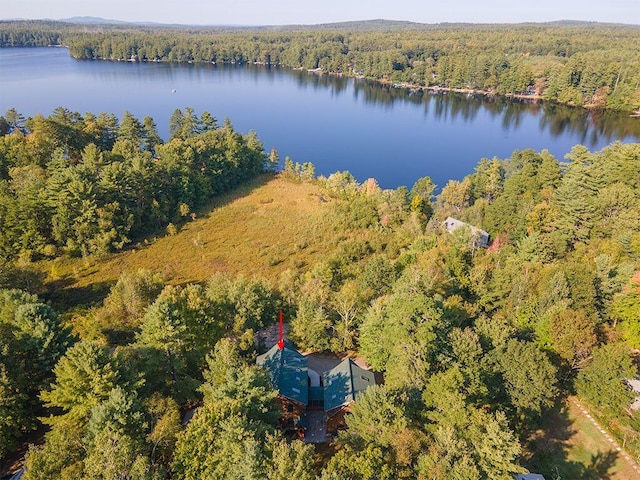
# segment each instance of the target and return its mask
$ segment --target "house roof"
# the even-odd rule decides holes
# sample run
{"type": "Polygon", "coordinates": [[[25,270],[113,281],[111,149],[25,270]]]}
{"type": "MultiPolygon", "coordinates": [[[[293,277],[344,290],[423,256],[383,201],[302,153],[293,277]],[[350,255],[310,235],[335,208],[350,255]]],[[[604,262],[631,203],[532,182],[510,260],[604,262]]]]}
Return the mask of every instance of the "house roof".
{"type": "Polygon", "coordinates": [[[306,405],[308,402],[308,385],[307,362],[306,358],[295,349],[290,343],[286,342],[282,351],[277,344],[264,354],[257,357],[256,363],[267,370],[271,377],[272,385],[279,390],[280,395],[306,405]]]}
{"type": "Polygon", "coordinates": [[[445,227],[449,233],[451,233],[459,228],[467,226],[469,227],[473,236],[478,237],[479,243],[482,246],[487,247],[489,238],[489,233],[479,228],[457,219],[449,216],[444,222],[445,227]]]}
{"type": "Polygon", "coordinates": [[[346,359],[338,365],[330,370],[323,372],[324,398],[324,410],[328,411],[340,406],[348,404],[356,400],[359,395],[370,386],[375,385],[375,380],[373,372],[362,369],[350,359],[346,359]]]}
{"type": "Polygon", "coordinates": [[[481,229],[472,225],[457,219],[449,216],[445,219],[444,224],[446,228],[450,233],[457,229],[461,227],[466,226],[470,227],[471,231],[474,233],[480,233],[478,234],[489,236],[488,232],[481,229]]]}
{"type": "Polygon", "coordinates": [[[526,474],[516,474],[514,477],[515,480],[545,480],[542,474],[528,473],[526,474]]]}

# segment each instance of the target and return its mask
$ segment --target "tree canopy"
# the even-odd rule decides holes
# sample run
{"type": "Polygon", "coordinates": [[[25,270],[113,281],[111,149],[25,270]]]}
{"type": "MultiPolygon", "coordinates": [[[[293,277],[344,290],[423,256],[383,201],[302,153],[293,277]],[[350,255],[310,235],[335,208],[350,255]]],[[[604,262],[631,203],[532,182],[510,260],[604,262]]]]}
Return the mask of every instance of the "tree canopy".
{"type": "MultiPolygon", "coordinates": [[[[561,163],[547,152],[515,151],[508,159],[483,159],[466,178],[451,182],[436,196],[430,178],[419,179],[411,189],[382,190],[374,180],[360,184],[346,171],[315,179],[312,168],[289,161],[281,175],[284,186],[314,181],[320,202],[327,203],[325,223],[300,227],[329,229],[336,243],[316,262],[304,263],[293,250],[279,282],[212,271],[208,281],[190,284],[146,270],[124,272],[102,301],[58,313],[40,297],[25,291],[0,289],[0,452],[12,452],[19,437],[42,421],[49,426],[42,444],[29,448],[25,479],[76,478],[213,478],[282,479],[292,472],[300,479],[510,478],[533,458],[529,439],[544,426],[544,416],[574,391],[632,452],[640,452],[637,414],[630,408],[634,395],[625,382],[638,375],[631,354],[638,341],[638,289],[640,270],[640,145],[615,143],[595,153],[576,145],[561,163]],[[256,354],[269,347],[258,340],[275,323],[279,309],[289,318],[289,339],[302,349],[363,357],[385,382],[358,394],[327,457],[315,463],[313,447],[285,437],[274,428],[282,407],[267,373],[255,365],[256,354]],[[473,229],[487,230],[492,241],[488,248],[479,247],[473,229]],[[449,232],[443,221],[452,215],[467,225],[449,232]]],[[[96,117],[58,109],[50,118],[36,116],[0,138],[6,174],[0,182],[2,255],[17,268],[29,259],[99,253],[93,246],[170,222],[176,228],[191,211],[270,165],[255,134],[239,135],[227,120],[220,127],[212,116],[186,110],[175,113],[175,138],[151,146],[145,124],[127,113],[121,123],[106,114],[96,117]]]]}

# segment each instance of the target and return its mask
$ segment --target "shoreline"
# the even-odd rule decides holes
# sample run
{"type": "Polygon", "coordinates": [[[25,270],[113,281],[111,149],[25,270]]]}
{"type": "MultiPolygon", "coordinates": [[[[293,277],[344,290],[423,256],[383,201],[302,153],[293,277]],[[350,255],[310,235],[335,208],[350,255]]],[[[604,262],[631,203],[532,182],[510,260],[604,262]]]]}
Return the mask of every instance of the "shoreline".
{"type": "MultiPolygon", "coordinates": [[[[501,94],[490,90],[486,90],[467,88],[454,88],[435,85],[429,86],[423,86],[405,83],[390,85],[394,88],[399,88],[411,90],[419,90],[437,93],[443,92],[448,93],[457,93],[469,95],[476,95],[488,97],[500,97],[525,100],[531,100],[537,103],[545,102],[542,96],[537,94],[531,94],[513,93],[501,94]]],[[[571,105],[559,104],[560,105],[570,106],[571,105]]],[[[587,108],[585,107],[575,107],[578,108],[587,108]]]]}
{"type": "Polygon", "coordinates": [[[435,85],[418,85],[405,82],[392,82],[388,80],[371,78],[361,75],[350,74],[342,72],[325,72],[321,68],[309,69],[302,67],[290,67],[281,63],[259,62],[219,62],[215,61],[207,62],[199,62],[191,60],[180,62],[170,62],[166,60],[148,59],[141,60],[137,58],[121,59],[98,57],[100,58],[78,58],[72,55],[67,45],[47,45],[51,47],[60,47],[67,48],[71,57],[77,60],[110,61],[133,63],[160,63],[212,64],[239,65],[248,64],[291,69],[293,71],[305,71],[311,74],[353,78],[373,82],[377,84],[410,91],[425,91],[433,93],[454,93],[483,96],[488,98],[503,97],[509,99],[523,100],[538,104],[562,105],[566,107],[583,109],[589,111],[610,111],[622,113],[628,113],[631,118],[640,118],[640,111],[614,110],[609,108],[586,104],[581,106],[571,105],[561,102],[544,100],[543,96],[538,94],[512,93],[502,94],[488,90],[468,88],[457,88],[435,85]]]}
{"type": "MultiPolygon", "coordinates": [[[[502,94],[488,90],[475,89],[471,88],[457,88],[434,85],[424,86],[403,82],[399,83],[386,80],[372,79],[362,75],[350,75],[342,73],[326,72],[319,68],[315,69],[305,69],[302,67],[296,67],[292,70],[299,71],[305,71],[312,74],[321,75],[325,74],[332,76],[346,76],[360,80],[365,80],[385,86],[389,86],[393,88],[406,90],[410,92],[420,91],[434,93],[455,93],[469,95],[475,95],[490,98],[503,98],[521,100],[534,104],[539,104],[560,105],[565,107],[582,109],[590,112],[597,111],[610,111],[622,113],[630,113],[630,117],[640,117],[640,111],[615,110],[587,104],[581,106],[571,105],[564,103],[545,100],[542,95],[537,94],[511,93],[502,94]]],[[[252,64],[262,64],[257,61],[252,64]]],[[[291,67],[282,66],[286,69],[291,67]]]]}

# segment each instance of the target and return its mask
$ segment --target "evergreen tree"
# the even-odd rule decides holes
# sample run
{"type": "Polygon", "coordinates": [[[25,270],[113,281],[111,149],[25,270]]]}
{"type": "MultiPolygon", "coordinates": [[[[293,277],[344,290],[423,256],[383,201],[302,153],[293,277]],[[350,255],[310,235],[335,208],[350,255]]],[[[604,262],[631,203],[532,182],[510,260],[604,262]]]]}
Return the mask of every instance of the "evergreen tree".
{"type": "Polygon", "coordinates": [[[579,241],[585,242],[590,237],[592,229],[597,221],[595,201],[600,186],[598,179],[593,176],[593,170],[589,162],[589,152],[583,146],[575,146],[568,156],[571,162],[558,187],[555,198],[559,207],[560,215],[559,226],[569,244],[572,245],[579,241]]]}
{"type": "Polygon", "coordinates": [[[137,118],[132,115],[129,111],[125,111],[121,120],[118,132],[118,138],[126,140],[130,142],[135,146],[138,147],[143,143],[144,127],[137,118]]]}
{"type": "Polygon", "coordinates": [[[163,142],[162,138],[158,135],[157,126],[151,116],[146,116],[143,118],[142,129],[144,138],[143,141],[143,146],[145,150],[155,153],[155,147],[162,144],[163,142]]]}
{"type": "Polygon", "coordinates": [[[169,125],[169,131],[171,138],[181,138],[182,133],[184,126],[184,115],[180,109],[176,108],[172,114],[170,118],[169,125]]]}
{"type": "Polygon", "coordinates": [[[200,133],[206,132],[212,130],[214,130],[218,128],[217,120],[211,113],[207,111],[203,111],[200,117],[199,121],[201,126],[199,130],[200,133]]]}
{"type": "Polygon", "coordinates": [[[84,461],[86,478],[103,480],[118,478],[145,479],[150,478],[148,460],[145,456],[145,447],[144,436],[145,426],[141,408],[134,393],[125,392],[121,387],[113,388],[105,401],[93,407],[89,420],[85,439],[87,451],[86,457],[84,461]]]}
{"type": "Polygon", "coordinates": [[[113,113],[108,113],[102,112],[97,116],[96,122],[99,134],[98,143],[101,147],[103,151],[110,151],[113,147],[118,135],[119,127],[119,123],[116,117],[113,113]]]}
{"type": "Polygon", "coordinates": [[[21,113],[17,112],[15,108],[9,108],[5,113],[3,117],[6,123],[9,131],[16,131],[21,133],[25,133],[25,118],[21,113]]]}
{"type": "Polygon", "coordinates": [[[86,341],[81,341],[69,349],[54,368],[55,380],[50,389],[42,392],[41,397],[48,407],[61,407],[67,414],[61,418],[53,418],[54,423],[58,423],[65,417],[71,418],[78,422],[86,422],[91,414],[91,409],[109,397],[110,391],[119,384],[121,377],[119,370],[113,363],[107,347],[102,347],[86,341]]]}
{"type": "Polygon", "coordinates": [[[495,358],[503,379],[502,383],[508,404],[517,412],[519,420],[525,423],[529,422],[534,423],[538,420],[544,411],[552,406],[557,395],[556,380],[556,370],[545,354],[538,350],[534,344],[510,339],[503,348],[499,348],[494,351],[495,358]]]}

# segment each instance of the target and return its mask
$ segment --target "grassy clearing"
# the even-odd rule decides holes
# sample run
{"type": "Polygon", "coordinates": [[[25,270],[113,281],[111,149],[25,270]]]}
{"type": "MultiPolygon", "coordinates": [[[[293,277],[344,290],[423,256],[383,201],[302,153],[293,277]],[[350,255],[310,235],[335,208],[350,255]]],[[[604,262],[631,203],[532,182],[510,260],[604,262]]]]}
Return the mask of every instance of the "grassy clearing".
{"type": "Polygon", "coordinates": [[[44,294],[63,309],[86,304],[101,300],[123,272],[129,272],[144,268],[160,272],[169,284],[179,284],[204,281],[216,272],[239,274],[249,277],[257,275],[275,282],[284,270],[291,268],[304,270],[322,259],[338,245],[338,239],[328,216],[333,200],[318,186],[307,183],[297,183],[266,174],[221,197],[205,211],[199,213],[195,220],[186,222],[175,236],[167,235],[149,238],[122,252],[98,259],[81,259],[59,258],[53,261],[41,262],[36,266],[46,275],[44,294]]]}
{"type": "Polygon", "coordinates": [[[563,401],[546,416],[542,429],[529,439],[526,449],[529,454],[525,465],[533,472],[540,473],[550,480],[631,480],[640,478],[637,473],[606,439],[590,420],[583,416],[575,405],[567,401],[563,401]]]}

